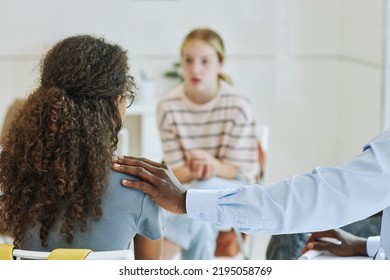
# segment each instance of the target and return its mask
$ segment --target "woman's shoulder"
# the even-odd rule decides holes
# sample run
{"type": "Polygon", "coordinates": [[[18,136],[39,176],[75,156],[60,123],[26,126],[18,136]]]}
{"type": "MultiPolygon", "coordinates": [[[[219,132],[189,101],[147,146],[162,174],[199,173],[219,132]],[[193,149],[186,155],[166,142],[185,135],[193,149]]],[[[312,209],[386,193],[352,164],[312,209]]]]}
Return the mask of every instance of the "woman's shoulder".
{"type": "Polygon", "coordinates": [[[109,176],[109,193],[106,197],[108,203],[115,203],[118,207],[122,209],[127,209],[124,211],[142,213],[147,218],[155,215],[161,216],[160,220],[164,218],[164,211],[147,195],[143,192],[135,189],[129,188],[122,186],[121,182],[123,179],[139,181],[139,178],[112,170],[109,176]]]}
{"type": "Polygon", "coordinates": [[[157,204],[155,204],[151,198],[143,192],[139,190],[125,187],[121,183],[122,180],[131,180],[140,181],[137,177],[122,173],[111,170],[109,173],[107,191],[105,194],[105,203],[109,205],[114,203],[118,208],[124,207],[125,209],[129,208],[128,211],[138,211],[135,209],[142,209],[140,208],[148,209],[153,212],[158,210],[157,204]]]}
{"type": "Polygon", "coordinates": [[[140,191],[137,190],[124,187],[121,183],[122,180],[132,180],[139,181],[139,178],[138,178],[134,176],[118,172],[116,171],[112,170],[109,172],[108,183],[108,189],[113,193],[119,193],[122,195],[135,197],[135,196],[139,198],[144,195],[144,193],[140,191]]]}
{"type": "Polygon", "coordinates": [[[134,180],[139,181],[140,179],[135,176],[123,173],[118,172],[114,170],[111,170],[110,173],[110,178],[117,179],[121,179],[134,180]]]}

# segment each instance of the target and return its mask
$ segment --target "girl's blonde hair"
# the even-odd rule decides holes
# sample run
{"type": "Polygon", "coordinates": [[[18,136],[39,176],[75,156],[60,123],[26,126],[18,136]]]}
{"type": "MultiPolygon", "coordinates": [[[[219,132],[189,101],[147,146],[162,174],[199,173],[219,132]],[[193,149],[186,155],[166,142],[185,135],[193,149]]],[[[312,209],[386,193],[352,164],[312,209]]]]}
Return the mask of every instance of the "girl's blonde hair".
{"type": "MultiPolygon", "coordinates": [[[[223,63],[225,59],[225,49],[223,41],[219,34],[212,30],[207,28],[199,28],[193,30],[187,34],[183,41],[181,45],[181,54],[183,54],[184,46],[189,42],[193,40],[200,40],[210,45],[216,52],[220,63],[223,63]]],[[[218,78],[225,81],[230,84],[232,84],[231,78],[227,75],[223,73],[219,73],[218,78]]]]}

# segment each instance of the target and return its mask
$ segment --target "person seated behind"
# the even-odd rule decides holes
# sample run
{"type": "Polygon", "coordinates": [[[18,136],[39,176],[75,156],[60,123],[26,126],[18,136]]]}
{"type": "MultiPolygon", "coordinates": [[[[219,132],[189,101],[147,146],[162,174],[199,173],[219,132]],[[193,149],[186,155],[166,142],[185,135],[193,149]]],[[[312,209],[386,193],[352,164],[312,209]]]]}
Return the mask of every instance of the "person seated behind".
{"type": "MultiPolygon", "coordinates": [[[[195,29],[188,34],[183,41],[181,48],[181,60],[184,76],[184,83],[180,85],[162,99],[157,108],[157,118],[164,155],[164,161],[173,171],[178,180],[188,188],[198,188],[206,189],[235,187],[255,182],[257,171],[257,150],[255,117],[249,100],[230,85],[224,80],[226,76],[220,73],[224,62],[224,45],[222,39],[215,31],[208,29],[195,29]]],[[[184,216],[171,214],[164,229],[164,248],[163,257],[169,259],[181,252],[181,259],[213,259],[218,227],[208,223],[195,221],[184,216]]]]}
{"type": "Polygon", "coordinates": [[[165,222],[165,213],[150,198],[141,192],[122,188],[119,181],[123,176],[111,170],[111,159],[118,142],[118,134],[125,116],[126,107],[130,106],[135,94],[133,77],[128,74],[127,54],[120,46],[108,43],[103,39],[87,35],[79,35],[66,38],[55,45],[45,56],[41,68],[41,85],[31,93],[8,130],[1,139],[0,168],[0,190],[3,194],[0,198],[0,234],[9,234],[12,238],[17,249],[50,251],[56,248],[85,248],[97,251],[129,249],[134,237],[134,249],[135,259],[159,259],[161,254],[162,236],[162,227],[165,222]]]}

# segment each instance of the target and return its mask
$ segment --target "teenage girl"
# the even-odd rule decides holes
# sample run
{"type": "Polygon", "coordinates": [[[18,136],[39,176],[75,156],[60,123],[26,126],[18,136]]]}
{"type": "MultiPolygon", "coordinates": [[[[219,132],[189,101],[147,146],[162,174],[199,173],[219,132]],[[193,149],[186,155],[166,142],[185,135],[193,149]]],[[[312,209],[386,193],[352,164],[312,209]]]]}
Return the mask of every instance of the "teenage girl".
{"type": "MultiPolygon", "coordinates": [[[[167,95],[160,101],[157,111],[158,124],[164,153],[164,160],[182,184],[189,188],[225,188],[243,185],[255,182],[258,161],[255,117],[249,99],[238,92],[230,83],[229,79],[221,73],[225,57],[224,45],[222,39],[215,31],[208,29],[195,29],[188,34],[183,41],[181,48],[181,61],[184,77],[184,82],[167,95]]],[[[210,259],[214,256],[217,227],[208,223],[196,222],[183,216],[170,215],[164,231],[165,242],[163,254],[164,258],[171,258],[181,250],[181,259],[210,259]]]]}

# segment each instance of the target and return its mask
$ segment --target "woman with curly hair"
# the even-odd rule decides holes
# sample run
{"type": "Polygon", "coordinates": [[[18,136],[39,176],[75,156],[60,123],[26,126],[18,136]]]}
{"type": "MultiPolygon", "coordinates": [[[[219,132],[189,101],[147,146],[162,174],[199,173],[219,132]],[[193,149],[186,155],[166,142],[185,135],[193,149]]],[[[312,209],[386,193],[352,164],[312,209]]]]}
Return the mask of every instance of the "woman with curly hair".
{"type": "Polygon", "coordinates": [[[118,45],[107,43],[104,39],[86,35],[77,35],[65,39],[56,44],[46,55],[41,66],[41,84],[28,98],[7,132],[1,139],[0,170],[0,207],[0,234],[9,234],[14,240],[14,245],[20,249],[49,251],[58,247],[86,248],[98,251],[128,249],[134,237],[134,251],[136,259],[159,259],[161,250],[162,225],[166,222],[164,212],[149,198],[141,192],[121,187],[120,180],[124,177],[111,169],[111,159],[118,142],[118,133],[121,128],[126,108],[130,106],[135,94],[134,78],[128,74],[129,70],[126,52],[118,45]]]}

